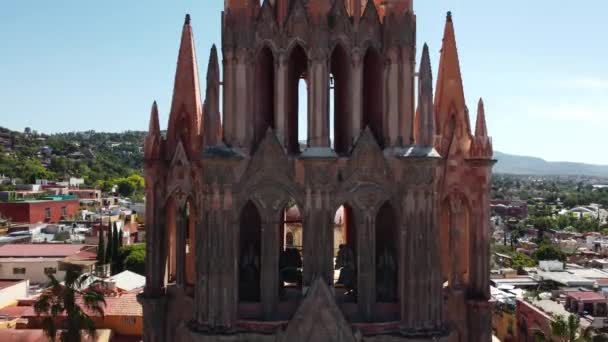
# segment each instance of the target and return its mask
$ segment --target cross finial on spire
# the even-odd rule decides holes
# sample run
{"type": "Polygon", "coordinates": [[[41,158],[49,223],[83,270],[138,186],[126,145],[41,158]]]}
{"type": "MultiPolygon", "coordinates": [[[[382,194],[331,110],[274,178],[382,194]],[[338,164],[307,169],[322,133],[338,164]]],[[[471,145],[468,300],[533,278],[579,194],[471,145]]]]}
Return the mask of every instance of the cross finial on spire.
{"type": "Polygon", "coordinates": [[[185,19],[185,25],[190,25],[190,23],[191,19],[190,14],[186,14],[185,19]]]}
{"type": "Polygon", "coordinates": [[[446,20],[449,22],[453,21],[452,20],[452,13],[453,12],[449,11],[448,10],[446,20]]]}

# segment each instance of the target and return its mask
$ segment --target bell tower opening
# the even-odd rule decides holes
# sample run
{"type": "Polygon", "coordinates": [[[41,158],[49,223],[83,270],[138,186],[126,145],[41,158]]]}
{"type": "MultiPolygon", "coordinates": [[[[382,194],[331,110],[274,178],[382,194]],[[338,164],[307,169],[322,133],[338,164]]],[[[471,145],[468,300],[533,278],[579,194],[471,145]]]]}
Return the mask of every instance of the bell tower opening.
{"type": "Polygon", "coordinates": [[[384,148],[383,119],[383,83],[382,81],[384,72],[382,58],[379,52],[374,47],[368,48],[364,58],[363,83],[363,101],[362,128],[369,126],[377,142],[382,149],[384,148]]]}
{"type": "Polygon", "coordinates": [[[334,263],[334,279],[335,295],[338,302],[344,302],[357,303],[356,293],[357,283],[357,229],[353,211],[351,206],[344,204],[337,209],[333,219],[334,227],[333,231],[334,263]]]}
{"type": "Polygon", "coordinates": [[[290,200],[281,212],[280,224],[280,233],[281,239],[279,261],[279,283],[280,281],[279,293],[281,301],[289,301],[300,300],[302,293],[303,257],[302,258],[303,246],[303,222],[302,213],[294,200],[290,200]]]}
{"type": "Polygon", "coordinates": [[[275,129],[274,115],[275,113],[275,66],[273,54],[269,47],[265,46],[258,54],[256,64],[256,68],[255,95],[254,99],[255,103],[254,122],[254,149],[257,147],[265,135],[266,131],[269,127],[275,129]]]}
{"type": "Polygon", "coordinates": [[[379,210],[376,217],[376,302],[394,303],[398,301],[398,250],[398,243],[399,239],[397,219],[394,208],[387,202],[379,210]]]}
{"type": "Polygon", "coordinates": [[[255,205],[250,200],[242,210],[240,216],[239,258],[238,261],[238,280],[239,278],[238,294],[239,302],[249,302],[260,303],[261,247],[261,217],[255,205]]]}
{"type": "Polygon", "coordinates": [[[287,123],[287,152],[296,154],[301,152],[300,145],[300,139],[304,140],[308,140],[308,91],[309,87],[308,76],[308,58],[303,48],[297,43],[291,50],[289,55],[288,76],[288,87],[287,91],[288,99],[288,109],[286,121],[287,123]]]}
{"type": "Polygon", "coordinates": [[[349,93],[350,78],[349,69],[350,63],[348,55],[342,45],[338,43],[335,47],[332,53],[330,63],[330,81],[329,88],[330,94],[329,98],[330,106],[330,131],[333,135],[333,149],[337,154],[342,155],[348,152],[351,142],[349,131],[350,124],[349,93]]]}
{"type": "Polygon", "coordinates": [[[196,242],[195,233],[195,217],[194,213],[193,202],[190,197],[186,202],[184,210],[184,225],[186,229],[185,232],[185,241],[186,275],[186,282],[188,286],[195,286],[195,240],[196,242]]]}

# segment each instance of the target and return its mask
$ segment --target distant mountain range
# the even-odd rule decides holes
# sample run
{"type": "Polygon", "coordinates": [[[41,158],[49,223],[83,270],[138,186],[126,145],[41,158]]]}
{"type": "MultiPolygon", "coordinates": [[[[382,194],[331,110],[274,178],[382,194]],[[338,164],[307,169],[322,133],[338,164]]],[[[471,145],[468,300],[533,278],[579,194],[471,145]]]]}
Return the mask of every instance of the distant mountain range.
{"type": "Polygon", "coordinates": [[[502,173],[528,175],[543,175],[582,176],[608,177],[608,165],[597,165],[581,163],[567,162],[551,162],[535,157],[513,155],[495,151],[494,156],[497,162],[493,170],[496,173],[502,173]]]}

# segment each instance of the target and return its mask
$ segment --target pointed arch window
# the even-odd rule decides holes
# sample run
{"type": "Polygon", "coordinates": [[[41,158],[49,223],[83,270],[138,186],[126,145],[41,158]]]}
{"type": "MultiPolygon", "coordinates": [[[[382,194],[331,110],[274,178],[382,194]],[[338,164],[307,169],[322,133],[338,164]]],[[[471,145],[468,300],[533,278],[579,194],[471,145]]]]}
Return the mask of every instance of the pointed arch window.
{"type": "Polygon", "coordinates": [[[337,154],[344,154],[348,152],[352,139],[350,135],[351,120],[351,114],[349,106],[350,92],[350,58],[341,44],[337,44],[332,53],[330,63],[330,83],[329,87],[330,115],[330,131],[332,135],[333,148],[337,154]]]}
{"type": "Polygon", "coordinates": [[[256,67],[255,95],[254,130],[254,149],[257,147],[263,138],[268,128],[275,128],[274,116],[275,114],[275,63],[273,54],[270,48],[266,46],[260,50],[257,56],[256,67]]]}
{"type": "Polygon", "coordinates": [[[362,128],[369,126],[379,146],[383,149],[385,144],[383,130],[384,125],[383,118],[383,82],[384,66],[381,55],[375,48],[369,47],[366,52],[363,63],[363,103],[362,128]]]}

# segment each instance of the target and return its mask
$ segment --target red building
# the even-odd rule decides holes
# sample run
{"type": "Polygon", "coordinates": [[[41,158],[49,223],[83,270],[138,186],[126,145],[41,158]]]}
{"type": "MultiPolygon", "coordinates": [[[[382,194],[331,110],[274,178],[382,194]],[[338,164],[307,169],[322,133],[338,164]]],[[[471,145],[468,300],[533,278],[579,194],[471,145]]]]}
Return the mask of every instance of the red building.
{"type": "Polygon", "coordinates": [[[14,222],[25,223],[36,223],[40,222],[51,223],[58,223],[60,220],[65,219],[77,214],[79,209],[79,201],[73,196],[60,196],[56,197],[45,197],[44,199],[4,202],[0,202],[0,215],[14,222]]]}

